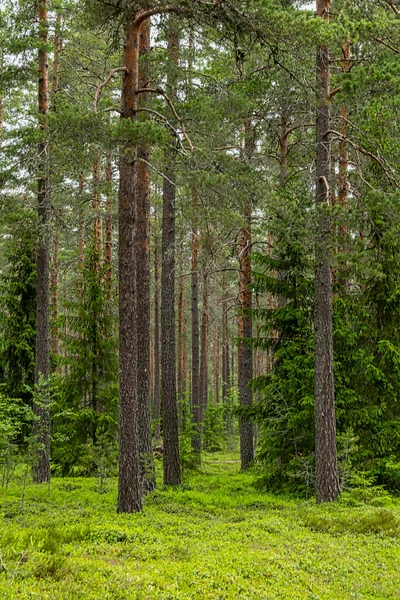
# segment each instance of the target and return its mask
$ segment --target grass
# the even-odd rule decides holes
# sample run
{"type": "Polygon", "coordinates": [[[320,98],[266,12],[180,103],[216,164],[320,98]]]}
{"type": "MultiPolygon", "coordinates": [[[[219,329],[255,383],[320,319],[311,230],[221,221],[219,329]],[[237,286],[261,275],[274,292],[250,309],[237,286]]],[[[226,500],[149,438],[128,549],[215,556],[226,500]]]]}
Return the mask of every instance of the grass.
{"type": "Polygon", "coordinates": [[[139,515],[116,515],[116,482],[110,482],[106,493],[99,495],[96,479],[53,479],[50,495],[47,487],[31,485],[27,488],[24,509],[21,509],[21,487],[14,486],[0,496],[1,525],[0,534],[0,597],[6,600],[33,599],[192,600],[341,599],[400,599],[400,502],[386,497],[377,506],[356,500],[349,495],[333,505],[317,506],[312,502],[259,492],[253,486],[253,475],[240,473],[236,455],[219,454],[205,457],[201,472],[190,475],[178,490],[159,489],[145,500],[143,513],[139,515]]]}

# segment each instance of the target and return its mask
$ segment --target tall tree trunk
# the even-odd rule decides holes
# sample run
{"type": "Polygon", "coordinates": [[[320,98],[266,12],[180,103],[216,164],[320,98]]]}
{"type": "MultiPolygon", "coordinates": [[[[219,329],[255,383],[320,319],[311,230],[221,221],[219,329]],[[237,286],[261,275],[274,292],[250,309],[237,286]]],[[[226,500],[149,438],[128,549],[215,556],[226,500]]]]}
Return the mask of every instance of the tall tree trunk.
{"type": "MultiPolygon", "coordinates": [[[[139,413],[136,389],[136,358],[135,267],[134,237],[135,231],[136,175],[136,151],[128,145],[121,148],[120,153],[119,214],[119,380],[120,430],[118,501],[118,511],[128,513],[141,511],[140,461],[139,446],[139,413]]],[[[139,26],[136,18],[126,26],[124,48],[124,64],[127,70],[123,73],[121,104],[121,118],[134,122],[137,106],[137,101],[139,50],[139,26]]]]}
{"type": "Polygon", "coordinates": [[[79,231],[78,254],[78,299],[81,304],[83,299],[84,283],[84,276],[83,272],[84,268],[85,235],[85,230],[84,207],[83,202],[84,184],[84,180],[83,176],[79,173],[78,180],[78,194],[80,207],[79,212],[79,231]]]}
{"type": "Polygon", "coordinates": [[[181,243],[180,254],[180,270],[179,279],[178,302],[178,372],[177,376],[178,390],[178,398],[182,401],[184,390],[184,381],[185,377],[184,368],[184,345],[185,347],[184,338],[185,333],[184,312],[184,277],[182,271],[182,264],[183,246],[181,243]]]}
{"type": "Polygon", "coordinates": [[[207,273],[204,269],[203,282],[203,301],[202,314],[201,337],[201,346],[200,369],[200,389],[201,399],[200,397],[201,423],[203,420],[204,413],[208,400],[208,282],[207,273]]]}
{"type": "Polygon", "coordinates": [[[106,170],[106,182],[107,186],[106,207],[106,228],[105,251],[105,264],[106,268],[105,273],[105,282],[108,301],[112,301],[113,297],[113,278],[112,274],[113,254],[113,217],[112,213],[113,209],[112,188],[112,158],[110,154],[107,155],[106,170]]]}
{"type": "Polygon", "coordinates": [[[191,283],[191,321],[192,343],[192,374],[191,403],[192,415],[194,426],[194,431],[192,439],[192,447],[195,452],[200,453],[201,449],[201,409],[200,386],[199,340],[199,319],[198,296],[198,258],[199,242],[198,219],[198,192],[194,187],[192,190],[192,260],[191,283]]]}
{"type": "MultiPolygon", "coordinates": [[[[282,114],[280,128],[279,146],[280,162],[280,186],[282,190],[286,189],[288,173],[288,159],[289,149],[288,145],[289,129],[290,124],[288,106],[285,100],[282,109],[282,114]]],[[[287,305],[287,300],[283,294],[278,294],[278,307],[282,308],[287,305]]],[[[278,274],[278,280],[285,281],[287,274],[283,269],[279,269],[278,274]]]]}
{"type": "MultiPolygon", "coordinates": [[[[148,492],[155,490],[155,477],[154,462],[152,450],[151,425],[150,374],[150,169],[149,165],[150,153],[148,144],[143,144],[138,149],[137,177],[136,232],[136,312],[137,352],[137,393],[139,409],[139,433],[141,472],[141,482],[143,491],[148,492]]],[[[141,25],[139,35],[139,88],[148,87],[149,74],[145,56],[150,52],[150,19],[146,19],[141,25]]],[[[139,106],[146,106],[149,101],[148,95],[140,94],[139,106]]]]}
{"type": "Polygon", "coordinates": [[[156,216],[155,221],[154,250],[154,418],[156,422],[155,427],[155,438],[156,442],[160,442],[161,434],[160,422],[161,416],[161,398],[160,391],[161,387],[160,370],[160,292],[159,269],[159,257],[158,220],[156,216]]]}
{"type": "Polygon", "coordinates": [[[214,348],[213,346],[214,354],[214,402],[215,408],[219,403],[219,397],[220,363],[220,359],[219,336],[219,331],[217,325],[214,329],[214,348]]]}
{"type": "MultiPolygon", "coordinates": [[[[344,220],[344,224],[339,231],[339,250],[343,255],[342,267],[346,268],[346,261],[345,257],[348,249],[349,228],[347,222],[348,194],[349,183],[348,176],[349,161],[347,143],[345,139],[347,135],[347,121],[349,114],[349,108],[346,103],[341,106],[340,112],[341,124],[341,133],[343,138],[339,143],[339,158],[338,181],[338,202],[343,211],[342,219],[344,220]]],[[[342,47],[343,60],[342,63],[342,72],[347,74],[350,70],[351,48],[350,41],[346,41],[342,47]]],[[[341,282],[344,292],[348,295],[350,288],[350,283],[346,273],[341,278],[341,282]]]]}
{"type": "MultiPolygon", "coordinates": [[[[316,464],[316,489],[318,502],[325,502],[335,500],[339,493],[339,480],[336,441],[335,404],[333,362],[332,305],[332,237],[329,212],[331,164],[331,147],[329,136],[331,113],[329,96],[330,92],[330,77],[329,52],[326,47],[322,46],[317,50],[316,71],[317,105],[316,124],[316,186],[317,232],[315,252],[315,442],[316,464]]],[[[330,5],[329,0],[317,0],[317,14],[328,22],[330,5]]]]}
{"type": "MultiPolygon", "coordinates": [[[[161,358],[162,374],[162,404],[163,426],[164,456],[163,464],[165,485],[180,485],[181,479],[179,453],[178,420],[176,385],[175,325],[175,194],[175,169],[176,149],[175,141],[165,153],[165,161],[163,187],[162,257],[161,314],[162,342],[162,354],[161,358]]],[[[168,50],[171,66],[177,66],[179,42],[176,23],[170,16],[169,25],[168,50]]],[[[171,69],[168,78],[168,87],[175,91],[177,83],[175,72],[171,69]]]]}
{"type": "Polygon", "coordinates": [[[100,212],[100,203],[101,195],[100,191],[101,179],[101,157],[100,150],[96,147],[94,161],[92,165],[92,253],[93,267],[94,271],[98,273],[100,272],[103,255],[103,233],[102,220],[100,212]]]}
{"type": "Polygon", "coordinates": [[[58,315],[58,291],[59,269],[59,236],[58,232],[55,232],[54,238],[52,262],[51,281],[51,319],[52,323],[51,330],[51,350],[56,358],[60,354],[58,324],[57,325],[58,315]]]}
{"type": "Polygon", "coordinates": [[[226,279],[226,274],[223,273],[222,287],[223,291],[222,310],[222,400],[225,401],[228,397],[231,384],[230,368],[229,345],[228,316],[227,284],[226,279]]]}
{"type": "Polygon", "coordinates": [[[47,50],[48,38],[48,9],[47,0],[42,0],[39,4],[39,39],[40,43],[38,53],[39,72],[38,97],[39,125],[43,138],[38,145],[38,164],[39,170],[37,187],[38,205],[38,223],[39,227],[37,247],[36,327],[35,368],[35,384],[44,383],[44,390],[41,385],[40,402],[35,402],[33,407],[36,417],[34,424],[34,433],[40,445],[33,475],[36,483],[46,482],[50,481],[50,426],[49,393],[47,386],[47,382],[50,375],[50,291],[49,282],[50,244],[51,235],[50,228],[51,208],[50,191],[48,143],[45,138],[49,105],[48,58],[47,50]]]}
{"type": "MultiPolygon", "coordinates": [[[[239,268],[240,272],[239,283],[239,301],[240,307],[238,319],[239,342],[238,353],[238,375],[239,397],[240,406],[246,408],[252,404],[252,391],[248,384],[253,377],[253,349],[246,344],[244,340],[252,337],[252,317],[249,312],[252,307],[251,278],[251,263],[252,241],[251,225],[252,209],[252,202],[250,198],[245,201],[243,215],[244,225],[239,235],[239,268]]],[[[245,418],[242,418],[240,424],[240,443],[241,465],[242,470],[248,469],[254,459],[253,424],[245,418]]],[[[252,126],[248,118],[245,123],[245,135],[244,160],[250,160],[254,149],[254,144],[252,126]]]]}
{"type": "MultiPolygon", "coordinates": [[[[59,273],[59,234],[57,228],[54,235],[51,277],[51,350],[55,358],[59,355],[60,351],[59,334],[57,320],[58,322],[58,295],[59,273]]],[[[61,24],[62,18],[61,13],[57,12],[54,38],[54,54],[52,80],[52,108],[56,108],[55,97],[59,90],[59,70],[61,46],[61,24]]],[[[55,371],[59,372],[61,368],[57,367],[55,371]]]]}

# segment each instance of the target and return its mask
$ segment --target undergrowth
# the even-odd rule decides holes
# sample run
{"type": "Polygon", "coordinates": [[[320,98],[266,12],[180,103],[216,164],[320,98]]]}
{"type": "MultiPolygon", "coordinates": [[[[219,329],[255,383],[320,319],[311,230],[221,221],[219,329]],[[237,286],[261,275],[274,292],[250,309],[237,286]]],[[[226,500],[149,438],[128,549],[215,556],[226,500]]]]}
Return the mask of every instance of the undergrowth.
{"type": "Polygon", "coordinates": [[[116,510],[116,482],[110,479],[101,495],[95,478],[54,479],[51,488],[29,485],[25,491],[24,509],[21,504],[22,486],[13,485],[1,491],[0,570],[0,597],[6,599],[24,599],[200,600],[207,599],[220,600],[307,599],[336,600],[353,598],[400,599],[400,503],[380,490],[346,492],[338,503],[323,506],[291,497],[264,493],[253,486],[254,475],[240,473],[236,454],[206,455],[201,470],[187,474],[184,484],[175,490],[159,488],[145,499],[143,514],[137,515],[117,515],[116,510]]]}

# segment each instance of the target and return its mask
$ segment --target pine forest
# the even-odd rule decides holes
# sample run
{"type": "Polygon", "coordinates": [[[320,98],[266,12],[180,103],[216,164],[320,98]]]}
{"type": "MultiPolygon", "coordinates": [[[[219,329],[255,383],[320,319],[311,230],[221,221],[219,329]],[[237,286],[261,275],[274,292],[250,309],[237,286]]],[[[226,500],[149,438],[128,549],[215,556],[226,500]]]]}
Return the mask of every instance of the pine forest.
{"type": "Polygon", "coordinates": [[[400,599],[400,74],[400,0],[0,0],[0,592],[2,599],[147,600],[400,599]]]}

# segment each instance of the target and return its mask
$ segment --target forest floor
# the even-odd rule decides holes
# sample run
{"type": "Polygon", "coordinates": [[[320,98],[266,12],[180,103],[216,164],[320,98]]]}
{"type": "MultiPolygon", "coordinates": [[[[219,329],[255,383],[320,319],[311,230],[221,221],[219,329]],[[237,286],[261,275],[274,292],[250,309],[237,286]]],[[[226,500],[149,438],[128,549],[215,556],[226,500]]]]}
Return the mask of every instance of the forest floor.
{"type": "Polygon", "coordinates": [[[22,600],[29,598],[39,599],[188,600],[219,599],[223,600],[306,599],[334,600],[347,599],[400,599],[400,500],[371,496],[351,493],[334,505],[316,506],[314,502],[259,492],[253,485],[254,475],[240,473],[236,454],[205,455],[201,471],[189,475],[178,490],[159,490],[146,498],[143,513],[138,515],[116,515],[116,481],[109,481],[105,493],[100,494],[98,479],[53,479],[50,494],[47,487],[29,485],[26,490],[23,510],[21,506],[22,486],[12,485],[7,492],[0,490],[0,598],[22,600]]]}

